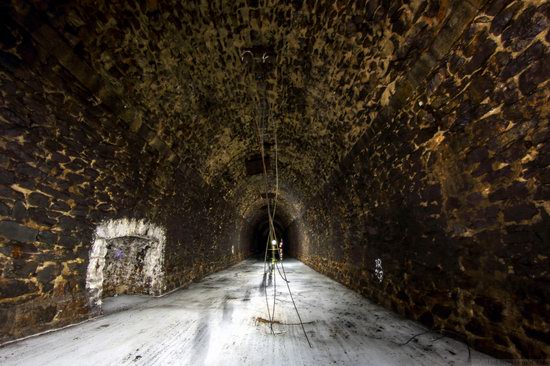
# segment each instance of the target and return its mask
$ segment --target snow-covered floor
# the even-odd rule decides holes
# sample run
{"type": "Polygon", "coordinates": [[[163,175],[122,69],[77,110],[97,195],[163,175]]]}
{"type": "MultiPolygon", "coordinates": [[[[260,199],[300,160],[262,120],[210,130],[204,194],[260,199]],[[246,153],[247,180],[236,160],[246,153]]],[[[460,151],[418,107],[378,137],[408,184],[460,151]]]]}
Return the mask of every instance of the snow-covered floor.
{"type": "MultiPolygon", "coordinates": [[[[248,260],[221,272],[209,276],[185,289],[177,291],[162,298],[153,298],[132,303],[125,300],[124,309],[79,325],[10,344],[0,348],[0,364],[5,365],[288,365],[478,365],[497,364],[496,360],[473,350],[469,362],[467,345],[448,338],[438,339],[441,335],[430,333],[422,335],[405,345],[400,345],[425,329],[417,323],[406,320],[372,303],[361,296],[295,260],[284,261],[291,288],[312,344],[310,348],[299,326],[275,324],[273,335],[268,324],[260,320],[268,318],[262,280],[263,262],[248,260]]],[[[296,323],[297,319],[284,282],[278,277],[276,282],[277,286],[276,320],[282,323],[296,323]]],[[[267,290],[272,294],[273,286],[267,290]]]]}
{"type": "Polygon", "coordinates": [[[152,297],[145,295],[120,295],[116,296],[103,299],[102,310],[104,315],[106,315],[136,307],[137,306],[145,302],[149,301],[152,297]]]}

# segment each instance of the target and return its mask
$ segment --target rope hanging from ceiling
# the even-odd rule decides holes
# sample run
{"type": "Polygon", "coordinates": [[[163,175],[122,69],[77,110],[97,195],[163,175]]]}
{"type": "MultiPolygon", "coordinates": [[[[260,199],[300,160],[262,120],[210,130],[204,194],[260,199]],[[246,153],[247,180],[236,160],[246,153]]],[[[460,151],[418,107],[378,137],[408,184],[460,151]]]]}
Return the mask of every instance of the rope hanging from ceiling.
{"type": "MultiPolygon", "coordinates": [[[[259,108],[258,118],[254,120],[257,140],[259,147],[262,164],[267,204],[269,231],[266,242],[264,257],[264,262],[263,285],[271,334],[275,334],[273,327],[274,323],[283,324],[275,320],[276,296],[277,298],[276,278],[278,273],[285,283],[288,291],[304,335],[310,347],[312,346],[306,331],[300,314],[292,293],[284,266],[282,255],[282,239],[277,238],[277,233],[274,226],[278,201],[279,191],[278,150],[277,128],[276,123],[273,127],[274,167],[274,197],[272,202],[268,194],[270,191],[270,181],[266,163],[265,140],[265,136],[269,128],[269,122],[272,121],[271,114],[271,108],[268,107],[266,86],[264,78],[265,76],[258,72],[259,68],[251,51],[246,51],[241,54],[241,58],[244,62],[244,56],[248,54],[253,61],[252,67],[255,75],[257,90],[263,92],[259,99],[259,108]],[[268,287],[268,279],[273,285],[273,302],[271,307],[270,304],[267,287],[268,287]],[[258,80],[262,81],[262,87],[258,87],[258,80]],[[268,261],[268,253],[271,253],[270,261],[268,261]]],[[[270,57],[264,52],[261,58],[262,65],[270,57]]]]}

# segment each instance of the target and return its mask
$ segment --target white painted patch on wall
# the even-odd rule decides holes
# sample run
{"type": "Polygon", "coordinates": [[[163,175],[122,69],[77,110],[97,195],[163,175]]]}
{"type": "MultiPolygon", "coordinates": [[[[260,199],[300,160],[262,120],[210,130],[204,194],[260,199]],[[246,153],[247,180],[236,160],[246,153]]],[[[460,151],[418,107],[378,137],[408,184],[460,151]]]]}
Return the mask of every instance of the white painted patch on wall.
{"type": "Polygon", "coordinates": [[[382,262],[380,258],[376,258],[378,259],[375,259],[375,275],[379,282],[381,283],[383,279],[384,273],[383,274],[382,262]]]}
{"type": "Polygon", "coordinates": [[[97,227],[94,235],[94,241],[90,253],[86,281],[86,288],[88,292],[90,304],[93,313],[100,312],[101,310],[104,277],[105,260],[107,252],[107,241],[117,238],[132,236],[147,239],[151,241],[151,247],[148,251],[143,261],[143,273],[148,283],[150,283],[149,291],[148,295],[159,295],[165,290],[164,277],[164,254],[166,239],[166,234],[164,228],[158,226],[147,222],[144,220],[139,220],[123,218],[118,220],[109,220],[102,223],[97,227]]]}

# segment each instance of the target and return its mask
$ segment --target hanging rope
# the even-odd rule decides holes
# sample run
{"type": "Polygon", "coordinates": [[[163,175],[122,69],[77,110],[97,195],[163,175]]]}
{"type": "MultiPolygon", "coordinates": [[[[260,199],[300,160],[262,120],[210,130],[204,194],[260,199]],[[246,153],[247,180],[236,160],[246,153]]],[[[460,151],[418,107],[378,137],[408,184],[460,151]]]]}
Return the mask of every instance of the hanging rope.
{"type": "MultiPolygon", "coordinates": [[[[259,145],[262,164],[268,215],[269,233],[266,242],[264,257],[264,272],[263,277],[264,291],[271,333],[275,334],[273,327],[273,323],[283,324],[275,320],[276,296],[277,298],[276,278],[275,269],[285,282],[302,330],[305,337],[310,347],[312,346],[306,331],[304,325],[293,296],[282,260],[281,265],[284,275],[280,271],[276,257],[278,250],[277,242],[279,243],[274,224],[277,207],[279,192],[278,159],[278,149],[277,126],[275,125],[273,130],[274,142],[275,189],[273,207],[271,207],[269,178],[265,158],[265,148],[264,133],[269,127],[269,121],[271,121],[271,109],[267,104],[267,94],[264,81],[262,92],[262,96],[259,103],[259,107],[260,111],[258,119],[255,119],[257,141],[259,145]],[[273,304],[270,308],[267,289],[268,272],[273,284],[273,304]],[[272,252],[271,263],[268,270],[268,254],[270,243],[272,252]]],[[[262,57],[262,64],[269,58],[265,53],[262,57]]],[[[252,66],[254,71],[257,71],[254,57],[251,58],[255,62],[252,66]]],[[[260,79],[257,75],[256,80],[260,79]]],[[[258,89],[258,81],[256,84],[258,89]]]]}

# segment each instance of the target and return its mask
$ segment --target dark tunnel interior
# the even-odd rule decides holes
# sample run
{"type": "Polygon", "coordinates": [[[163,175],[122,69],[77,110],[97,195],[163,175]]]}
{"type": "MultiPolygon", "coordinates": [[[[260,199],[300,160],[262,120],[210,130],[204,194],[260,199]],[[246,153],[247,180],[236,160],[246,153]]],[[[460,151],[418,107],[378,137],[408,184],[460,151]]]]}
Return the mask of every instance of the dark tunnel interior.
{"type": "MultiPolygon", "coordinates": [[[[267,204],[254,211],[251,220],[243,220],[242,234],[243,246],[249,249],[250,256],[254,258],[264,259],[266,248],[266,244],[268,244],[270,229],[267,204]]],[[[275,213],[274,221],[275,235],[278,242],[283,241],[283,254],[284,258],[293,257],[293,250],[295,251],[300,244],[299,237],[294,235],[297,230],[296,225],[292,225],[291,219],[283,207],[278,207],[275,213]]]]}
{"type": "MultiPolygon", "coordinates": [[[[262,220],[256,226],[254,230],[254,238],[252,239],[253,245],[251,252],[252,256],[259,257],[263,257],[265,252],[267,243],[269,239],[269,221],[267,211],[262,220]]],[[[276,238],[280,242],[282,238],[283,244],[283,254],[286,258],[288,256],[290,249],[290,245],[293,245],[289,241],[289,237],[286,228],[282,225],[281,220],[275,219],[273,225],[274,223],[276,238]]]]}

